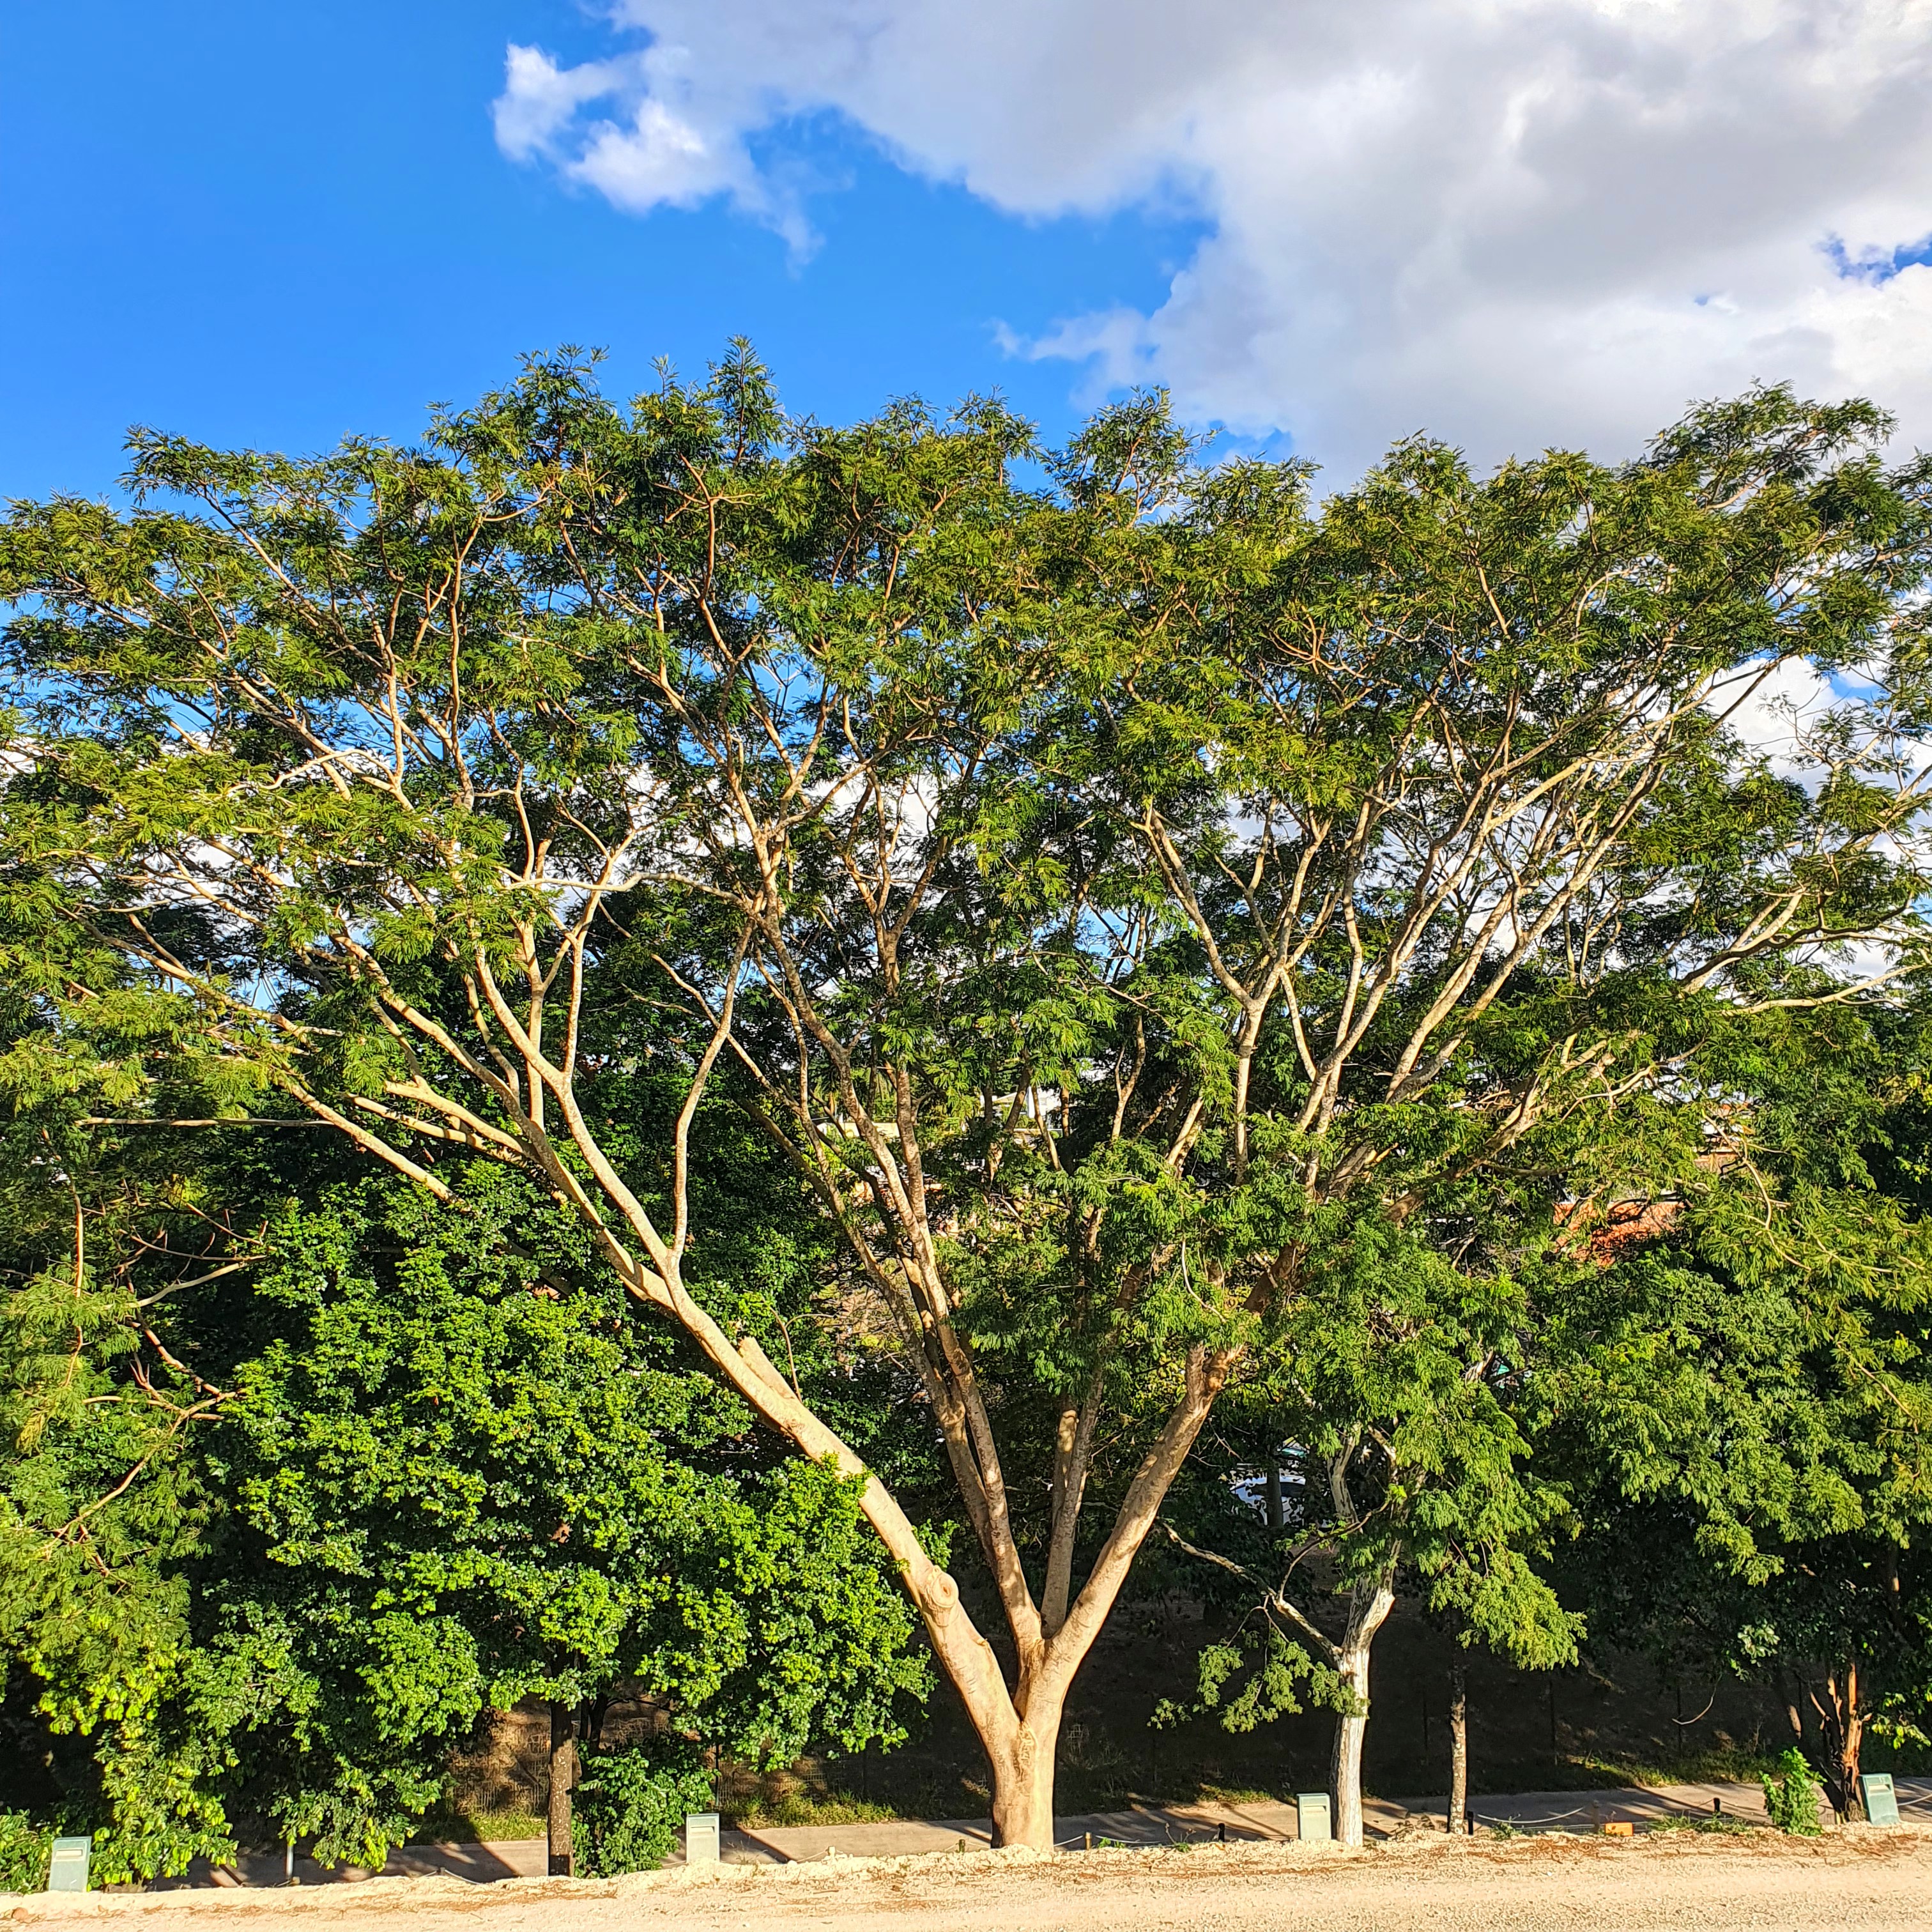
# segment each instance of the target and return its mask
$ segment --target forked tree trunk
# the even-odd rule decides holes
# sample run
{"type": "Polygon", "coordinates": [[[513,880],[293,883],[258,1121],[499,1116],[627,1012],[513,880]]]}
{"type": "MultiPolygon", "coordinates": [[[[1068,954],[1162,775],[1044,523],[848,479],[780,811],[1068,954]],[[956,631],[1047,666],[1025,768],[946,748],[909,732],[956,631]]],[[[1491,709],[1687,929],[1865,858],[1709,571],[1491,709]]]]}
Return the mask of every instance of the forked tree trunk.
{"type": "Polygon", "coordinates": [[[1394,1600],[1393,1570],[1371,1581],[1358,1584],[1350,1594],[1348,1624],[1341,1642],[1336,1646],[1335,1668],[1354,1699],[1355,1709],[1339,1718],[1331,1766],[1335,1838],[1342,1845],[1359,1847],[1364,1840],[1360,1774],[1370,1709],[1370,1662],[1373,1640],[1390,1613],[1394,1600]]]}
{"type": "MultiPolygon", "coordinates": [[[[671,1317],[762,1419],[807,1457],[862,1481],[859,1502],[921,1616],[937,1661],[956,1688],[993,1771],[994,1842],[1052,1849],[1054,1759],[1064,1696],[1105,1623],[1166,1496],[1242,1350],[1193,1346],[1186,1354],[1181,1392],[1129,1483],[1083,1586],[1074,1591],[1071,1562],[1103,1378],[1096,1368],[1082,1404],[1064,1418],[1056,1453],[1050,1556],[1042,1600],[1035,1598],[1012,1523],[998,1450],[968,1346],[957,1332],[928,1213],[909,1080],[899,1069],[892,1146],[854,1084],[854,1066],[816,1010],[795,962],[784,958],[785,983],[812,1040],[835,1063],[844,1118],[856,1130],[879,1174],[875,1192],[900,1232],[891,1262],[919,1316],[914,1354],[971,1524],[988,1563],[1017,1657],[1017,1679],[1009,1687],[994,1652],[961,1602],[957,1582],[934,1562],[902,1506],[747,1332],[734,1340],[686,1288],[680,1267],[686,1238],[686,1138],[704,1082],[691,1086],[679,1122],[675,1151],[676,1218],[668,1241],[584,1122],[565,1074],[530,1048],[531,1091],[540,1084],[554,1095],[596,1185],[644,1248],[632,1252],[532,1115],[519,1114],[527,1144],[562,1197],[579,1202],[604,1255],[633,1296],[671,1317]]],[[[529,1039],[524,1022],[491,981],[490,1007],[513,1040],[529,1039]]],[[[724,1048],[733,1008],[728,998],[704,1053],[706,1070],[724,1048]]],[[[512,1088],[502,1088],[505,1105],[522,1106],[512,1088]]]]}
{"type": "MultiPolygon", "coordinates": [[[[749,1335],[734,1346],[682,1290],[658,1288],[672,1298],[680,1318],[763,1415],[812,1457],[832,1456],[843,1474],[866,1477],[860,1505],[900,1568],[902,1582],[920,1610],[937,1659],[957,1690],[992,1770],[994,1843],[1052,1850],[1054,1756],[1066,1694],[1104,1624],[1164,1499],[1237,1358],[1197,1348],[1188,1356],[1184,1394],[1136,1470],[1084,1586],[1062,1609],[1070,1576],[1058,1584],[1043,1609],[1035,1606],[1004,1513],[989,1532],[983,1508],[978,1522],[1018,1654],[1018,1682],[1010,1688],[994,1651],[962,1604],[956,1581],[933,1562],[897,1502],[835,1432],[809,1410],[749,1335]]],[[[1071,1472],[1062,1490],[1065,1510],[1077,1511],[1084,1471],[1071,1472]]],[[[952,1440],[956,1468],[971,1466],[952,1440]]]]}
{"type": "Polygon", "coordinates": [[[572,1797],[578,1770],[574,1708],[567,1703],[554,1700],[550,1706],[550,1729],[547,1812],[548,1870],[550,1876],[570,1876],[573,1874],[572,1797]]]}
{"type": "Polygon", "coordinates": [[[1780,1668],[1774,1675],[1780,1702],[1795,1744],[1816,1770],[1836,1816],[1842,1821],[1857,1817],[1863,1810],[1858,1785],[1864,1730],[1868,1715],[1857,1658],[1854,1657],[1825,1673],[1822,1692],[1802,1668],[1780,1668]],[[1816,1720],[1815,1746],[1808,1737],[1804,1708],[1808,1703],[1816,1720]]]}
{"type": "Polygon", "coordinates": [[[1450,1762],[1448,1831],[1453,1835],[1460,1835],[1466,1831],[1468,1791],[1466,1668],[1460,1656],[1450,1665],[1448,1718],[1450,1748],[1450,1762]]]}
{"type": "Polygon", "coordinates": [[[994,1845],[1028,1845],[1042,1850],[1052,1850],[1054,1843],[1054,1778],[1058,1732],[1063,1713],[1060,1705],[1036,1699],[1016,1730],[1007,1748],[990,1757],[992,1775],[992,1812],[994,1845]]]}

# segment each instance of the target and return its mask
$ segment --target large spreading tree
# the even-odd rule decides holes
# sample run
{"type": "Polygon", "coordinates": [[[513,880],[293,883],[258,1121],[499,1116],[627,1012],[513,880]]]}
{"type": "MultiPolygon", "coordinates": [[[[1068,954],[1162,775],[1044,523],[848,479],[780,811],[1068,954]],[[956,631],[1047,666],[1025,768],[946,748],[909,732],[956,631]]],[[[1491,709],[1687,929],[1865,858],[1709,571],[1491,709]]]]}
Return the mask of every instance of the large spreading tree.
{"type": "Polygon", "coordinates": [[[17,507],[0,543],[20,709],[8,752],[4,863],[40,915],[7,963],[57,1018],[58,1082],[116,1067],[116,1115],[245,1111],[319,1120],[452,1205],[452,1158],[514,1166],[582,1218],[607,1264],[796,1452],[863,1480],[862,1502],[986,1748],[1000,1840],[1051,1843],[1053,1751],[1066,1693],[1220,1391],[1256,1367],[1327,1270],[1339,1215],[1461,1240],[1446,1198],[1506,1188],[1526,1136],[1684,1076],[1705,1010],[1822,995],[1791,973],[1863,949],[1881,976],[1916,934],[1926,475],[1882,465],[1882,417],[1767,391],[1699,413],[1623,467],[1555,454],[1480,479],[1450,450],[1418,442],[1318,507],[1297,465],[1203,465],[1153,398],[1105,412],[1027,489],[1028,430],[992,403],[940,421],[909,404],[848,430],[784,421],[764,372],[741,352],[711,378],[613,406],[574,360],[546,361],[408,450],[364,442],[302,462],[137,436],[128,510],[69,500],[17,507]],[[812,1187],[843,1246],[826,1318],[893,1346],[931,1410],[1005,1635],[1006,1668],[900,1500],[787,1370],[788,1334],[693,1268],[718,1232],[693,1204],[694,1134],[709,1090],[736,1106],[812,1187]],[[1798,660],[1858,680],[1810,734],[1798,776],[1772,770],[1728,729],[1735,708],[1798,660]],[[682,1097],[643,1131],[626,1096],[643,1080],[682,1097]]]}

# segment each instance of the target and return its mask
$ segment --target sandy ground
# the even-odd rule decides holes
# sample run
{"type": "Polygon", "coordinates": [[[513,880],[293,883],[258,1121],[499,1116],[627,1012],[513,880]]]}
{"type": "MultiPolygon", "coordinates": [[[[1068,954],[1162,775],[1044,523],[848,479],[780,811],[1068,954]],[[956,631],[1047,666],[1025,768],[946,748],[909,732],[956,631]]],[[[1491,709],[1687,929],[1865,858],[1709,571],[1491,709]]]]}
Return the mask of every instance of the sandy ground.
{"type": "Polygon", "coordinates": [[[1561,1836],[1456,1840],[1420,1834],[1359,1852],[1288,1844],[1249,1844],[1058,1855],[973,1850],[897,1858],[679,1869],[610,1882],[512,1880],[484,1888],[452,1878],[379,1879],[356,1885],[270,1892],[241,1888],[0,1900],[0,1916],[20,1928],[82,1926],[100,1932],[257,1932],[258,1922],[280,1921],[279,1932],[394,1932],[405,1914],[410,1932],[624,1932],[674,1926],[700,1932],[797,1932],[863,1923],[870,1932],[1638,1932],[1735,1928],[1770,1932],[1932,1928],[1932,1831],[1909,1826],[1888,1830],[1857,1826],[1820,1840],[1672,1834],[1619,1840],[1561,1836]]]}

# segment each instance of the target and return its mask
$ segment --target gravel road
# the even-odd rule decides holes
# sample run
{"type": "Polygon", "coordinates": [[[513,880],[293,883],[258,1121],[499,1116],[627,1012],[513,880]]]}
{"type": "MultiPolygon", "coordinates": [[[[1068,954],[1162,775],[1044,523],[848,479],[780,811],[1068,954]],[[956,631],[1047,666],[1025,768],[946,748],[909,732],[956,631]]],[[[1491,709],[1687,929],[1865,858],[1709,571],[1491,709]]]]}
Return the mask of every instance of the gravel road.
{"type": "Polygon", "coordinates": [[[868,1932],[1696,1932],[1749,1928],[1762,1932],[1932,1931],[1932,1831],[1856,1828],[1816,1841],[1675,1835],[1619,1842],[1556,1837],[1470,1842],[1418,1838],[1358,1853],[1274,1844],[1100,1852],[1043,1860],[1028,1853],[992,1852],[652,1874],[612,1882],[512,1880],[484,1887],[448,1879],[396,1879],[296,1891],[241,1888],[0,1900],[0,1916],[15,1926],[129,1932],[397,1932],[402,1915],[420,1932],[796,1932],[863,1924],[868,1932]]]}

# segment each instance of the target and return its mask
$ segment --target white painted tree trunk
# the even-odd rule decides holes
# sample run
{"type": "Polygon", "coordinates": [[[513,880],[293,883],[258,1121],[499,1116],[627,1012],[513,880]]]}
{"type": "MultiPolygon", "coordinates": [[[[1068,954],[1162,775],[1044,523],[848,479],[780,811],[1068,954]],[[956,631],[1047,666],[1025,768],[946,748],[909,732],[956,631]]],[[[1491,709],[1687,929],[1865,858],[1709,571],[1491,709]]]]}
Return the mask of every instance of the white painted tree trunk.
{"type": "Polygon", "coordinates": [[[1369,1652],[1365,1646],[1353,1650],[1343,1648],[1336,1666],[1346,1684],[1360,1700],[1363,1708],[1359,1713],[1345,1714],[1339,1719],[1330,1771],[1334,1804],[1334,1831],[1338,1843],[1358,1847],[1364,1841],[1360,1778],[1362,1754],[1366,1732],[1369,1670],[1369,1652]]]}
{"type": "Polygon", "coordinates": [[[1372,1581],[1358,1584],[1351,1593],[1348,1627],[1336,1652],[1336,1669],[1354,1697],[1356,1708],[1339,1718],[1331,1766],[1334,1837],[1342,1845],[1359,1847],[1364,1841],[1361,1784],[1362,1756],[1370,1711],[1370,1663],[1373,1640],[1388,1618],[1394,1601],[1392,1570],[1372,1581]]]}

